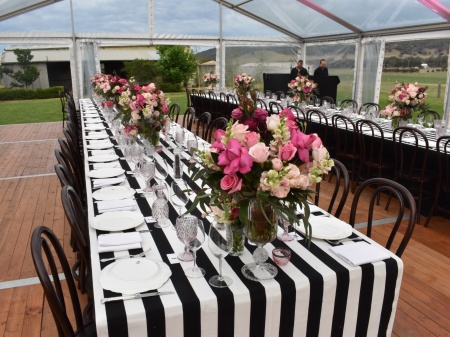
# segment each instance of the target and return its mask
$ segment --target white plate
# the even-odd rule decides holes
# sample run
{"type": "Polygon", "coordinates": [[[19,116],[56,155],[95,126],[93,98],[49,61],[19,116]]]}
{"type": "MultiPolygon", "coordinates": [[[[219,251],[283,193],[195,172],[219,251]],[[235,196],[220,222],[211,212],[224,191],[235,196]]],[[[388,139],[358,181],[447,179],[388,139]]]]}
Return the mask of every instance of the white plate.
{"type": "MultiPolygon", "coordinates": [[[[339,240],[348,237],[352,234],[352,227],[348,224],[336,218],[317,216],[308,218],[311,225],[312,232],[311,234],[313,238],[322,239],[335,240],[339,240]]],[[[305,235],[305,229],[303,223],[304,222],[300,222],[299,230],[305,235]]]]}
{"type": "Polygon", "coordinates": [[[88,157],[88,161],[91,162],[108,162],[116,160],[120,157],[119,156],[115,154],[101,154],[99,155],[94,155],[90,157],[88,157]]]}
{"type": "Polygon", "coordinates": [[[101,124],[90,124],[85,126],[85,130],[92,131],[100,130],[104,130],[106,128],[101,124]]]}
{"type": "Polygon", "coordinates": [[[103,169],[93,170],[88,173],[89,177],[94,178],[109,178],[116,177],[124,173],[126,171],[121,168],[101,168],[103,169]]]}
{"type": "Polygon", "coordinates": [[[85,120],[85,123],[86,125],[91,124],[98,124],[103,123],[103,120],[100,118],[89,118],[85,120]]]}
{"type": "Polygon", "coordinates": [[[92,150],[108,149],[113,147],[115,145],[113,144],[109,142],[110,143],[97,143],[86,145],[86,148],[92,150]]]}
{"type": "Polygon", "coordinates": [[[100,284],[103,289],[109,290],[117,293],[128,294],[132,294],[157,289],[163,285],[168,280],[172,274],[170,269],[164,262],[152,260],[144,258],[131,258],[129,259],[122,259],[110,264],[101,271],[99,278],[100,284]]]}
{"type": "Polygon", "coordinates": [[[103,200],[101,201],[110,200],[117,200],[129,198],[133,197],[135,193],[135,190],[127,186],[111,186],[109,187],[105,187],[98,190],[93,193],[92,196],[95,200],[103,200]]]}
{"type": "Polygon", "coordinates": [[[93,218],[90,223],[91,227],[101,230],[110,231],[121,231],[127,229],[134,228],[138,226],[144,222],[144,218],[142,214],[132,211],[114,211],[110,212],[104,213],[93,218]]]}
{"type": "Polygon", "coordinates": [[[96,134],[92,134],[85,136],[86,141],[87,140],[92,140],[105,139],[109,138],[109,135],[105,133],[94,133],[96,134]]]}

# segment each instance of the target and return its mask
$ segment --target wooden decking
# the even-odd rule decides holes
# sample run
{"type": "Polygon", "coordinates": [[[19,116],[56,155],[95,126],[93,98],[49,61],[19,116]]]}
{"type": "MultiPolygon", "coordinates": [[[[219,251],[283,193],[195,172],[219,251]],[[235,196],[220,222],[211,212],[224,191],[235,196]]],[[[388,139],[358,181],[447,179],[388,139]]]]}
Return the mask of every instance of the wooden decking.
{"type": "MultiPolygon", "coordinates": [[[[73,261],[74,255],[69,245],[69,228],[60,200],[60,185],[53,169],[55,161],[53,151],[58,145],[56,139],[62,137],[61,122],[0,126],[0,336],[57,336],[53,319],[34,271],[29,245],[30,235],[35,227],[42,225],[52,228],[61,240],[69,259],[73,261]]],[[[450,336],[450,248],[450,221],[435,216],[427,229],[420,225],[416,226],[413,236],[402,258],[405,264],[405,268],[394,328],[393,336],[450,336]]],[[[387,220],[374,228],[373,238],[381,243],[385,242],[392,224],[387,220]]],[[[321,205],[326,206],[329,186],[326,182],[322,184],[321,205]]],[[[378,220],[388,219],[392,214],[380,208],[376,214],[378,220]]],[[[359,222],[364,221],[365,207],[364,202],[360,208],[359,222]]],[[[346,206],[341,217],[344,221],[348,221],[349,207],[346,206]]],[[[348,206],[353,198],[350,194],[348,206]]]]}

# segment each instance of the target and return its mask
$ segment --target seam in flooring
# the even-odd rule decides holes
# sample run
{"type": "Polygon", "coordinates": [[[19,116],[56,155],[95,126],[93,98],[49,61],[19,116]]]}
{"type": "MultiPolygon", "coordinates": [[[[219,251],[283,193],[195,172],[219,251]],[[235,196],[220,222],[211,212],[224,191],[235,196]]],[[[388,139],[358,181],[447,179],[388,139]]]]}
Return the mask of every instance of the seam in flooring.
{"type": "Polygon", "coordinates": [[[46,173],[42,174],[32,175],[18,176],[10,177],[0,178],[0,181],[7,180],[15,179],[28,178],[40,177],[47,176],[52,176],[57,174],[55,173],[46,173]]]}
{"type": "MultiPolygon", "coordinates": [[[[389,217],[391,218],[387,218],[375,220],[372,221],[372,226],[380,225],[390,223],[394,223],[397,219],[397,217],[389,217]]],[[[359,228],[363,228],[367,227],[368,222],[363,222],[355,224],[355,228],[357,229],[359,228]]],[[[410,218],[410,214],[407,214],[403,215],[403,220],[409,219],[410,218]]]]}
{"type": "MultiPolygon", "coordinates": [[[[38,284],[40,284],[40,281],[38,277],[34,277],[32,278],[28,278],[15,280],[0,282],[0,290],[1,290],[20,287],[33,285],[38,284]]],[[[59,273],[58,276],[60,280],[64,280],[65,278],[64,273],[59,273]]],[[[53,281],[53,279],[52,275],[49,275],[51,280],[53,281]]]]}
{"type": "Polygon", "coordinates": [[[59,140],[56,138],[54,139],[48,139],[30,140],[24,140],[14,141],[0,142],[0,145],[9,144],[22,143],[39,142],[55,141],[59,140]]]}

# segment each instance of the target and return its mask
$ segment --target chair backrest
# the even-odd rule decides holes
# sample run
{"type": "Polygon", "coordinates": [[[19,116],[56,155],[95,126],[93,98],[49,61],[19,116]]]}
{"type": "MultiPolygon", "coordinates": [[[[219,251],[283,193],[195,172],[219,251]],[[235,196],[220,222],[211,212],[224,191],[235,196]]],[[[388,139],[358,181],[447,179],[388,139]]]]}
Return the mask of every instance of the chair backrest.
{"type": "MultiPolygon", "coordinates": [[[[83,170],[83,163],[77,139],[79,138],[68,128],[63,128],[63,133],[66,138],[67,142],[67,143],[74,159],[75,159],[77,166],[80,170],[83,170]]],[[[70,122],[66,123],[69,124],[70,122]]]]}
{"type": "Polygon", "coordinates": [[[60,164],[55,164],[54,167],[56,174],[59,179],[62,186],[73,186],[75,185],[73,176],[67,167],[64,166],[60,164]]]}
{"type": "Polygon", "coordinates": [[[269,103],[269,107],[268,111],[269,115],[274,114],[279,114],[283,109],[282,105],[281,104],[277,102],[272,101],[270,102],[269,103]]]}
{"type": "Polygon", "coordinates": [[[333,104],[335,103],[333,98],[329,96],[323,96],[325,97],[321,97],[321,104],[322,106],[324,101],[325,101],[329,103],[329,104],[333,104]]]}
{"type": "Polygon", "coordinates": [[[358,112],[358,103],[354,100],[350,99],[346,99],[341,102],[341,106],[340,106],[343,110],[346,107],[351,106],[356,114],[357,110],[358,112]]]}
{"type": "MultiPolygon", "coordinates": [[[[367,236],[371,238],[371,232],[373,219],[374,207],[380,194],[384,192],[394,196],[399,202],[397,218],[385,246],[385,247],[390,250],[403,218],[405,207],[409,207],[410,211],[410,215],[405,233],[395,253],[397,256],[401,257],[410,239],[414,229],[416,216],[416,203],[413,196],[411,194],[404,186],[392,180],[381,178],[372,178],[360,184],[356,190],[353,199],[350,215],[349,224],[353,227],[355,226],[356,216],[359,200],[368,187],[372,189],[368,212],[367,223],[367,236]]],[[[364,208],[364,213],[366,213],[366,208],[364,208]]]]}
{"type": "Polygon", "coordinates": [[[214,133],[217,129],[226,130],[228,124],[228,120],[224,117],[219,117],[217,118],[211,122],[207,133],[207,141],[212,144],[212,140],[214,133]]]}
{"type": "Polygon", "coordinates": [[[76,288],[66,256],[58,239],[48,227],[40,226],[33,231],[31,239],[31,252],[34,265],[53,315],[58,331],[60,337],[75,336],[75,330],[79,329],[83,326],[83,322],[81,308],[76,288]],[[58,273],[59,267],[62,268],[69,293],[69,297],[65,297],[58,273]],[[73,312],[75,319],[76,328],[73,327],[66,312],[73,312]],[[47,264],[53,279],[52,281],[47,270],[47,264]],[[66,303],[66,299],[70,299],[70,304],[66,303]],[[70,305],[71,309],[66,308],[70,305]]]}
{"type": "Polygon", "coordinates": [[[192,124],[195,117],[195,110],[191,107],[190,107],[186,109],[185,113],[184,113],[182,126],[190,131],[191,131],[192,127],[192,124]]]}
{"type": "Polygon", "coordinates": [[[267,106],[264,100],[260,98],[257,98],[257,107],[259,104],[259,108],[261,108],[267,111],[267,106]]]}
{"type": "MultiPolygon", "coordinates": [[[[357,121],[356,125],[356,129],[358,136],[360,152],[360,159],[361,163],[371,164],[367,167],[373,167],[378,169],[378,177],[381,173],[381,169],[383,162],[384,131],[378,124],[370,120],[361,119],[357,121]]],[[[360,170],[362,169],[363,165],[361,165],[360,170]]]]}
{"type": "Polygon", "coordinates": [[[60,100],[62,112],[64,114],[66,113],[65,108],[66,110],[66,105],[67,99],[63,90],[59,90],[58,93],[60,100]]]}
{"type": "Polygon", "coordinates": [[[75,165],[75,163],[71,155],[66,152],[67,150],[63,151],[59,149],[55,149],[54,153],[59,165],[60,164],[65,168],[64,172],[60,172],[65,176],[68,174],[70,175],[70,179],[68,179],[72,181],[72,184],[68,184],[75,188],[78,194],[80,194],[84,201],[84,185],[80,178],[79,171],[75,165]]]}
{"type": "Polygon", "coordinates": [[[285,92],[283,91],[276,91],[275,93],[277,97],[277,100],[281,100],[280,99],[285,97],[285,92]]]}
{"type": "Polygon", "coordinates": [[[450,136],[443,136],[438,138],[436,146],[438,155],[439,171],[440,182],[439,186],[448,193],[450,192],[450,174],[447,173],[450,172],[450,136]]]}
{"type": "Polygon", "coordinates": [[[265,97],[271,97],[272,93],[271,90],[265,90],[264,93],[265,97]]]}
{"type": "Polygon", "coordinates": [[[403,178],[410,179],[415,176],[419,175],[422,180],[426,172],[428,158],[429,146],[428,140],[425,134],[421,131],[415,128],[405,127],[398,127],[393,131],[394,153],[396,167],[395,174],[396,182],[398,177],[403,178]],[[409,146],[404,146],[404,143],[408,143],[409,146]]]}
{"type": "MultiPolygon", "coordinates": [[[[338,159],[333,159],[334,163],[331,172],[334,173],[335,179],[335,183],[333,193],[331,197],[330,202],[328,208],[328,214],[332,212],[333,208],[339,194],[341,195],[339,203],[334,214],[335,217],[339,218],[347,199],[350,188],[350,179],[348,171],[344,165],[344,164],[337,160],[338,159]]],[[[316,183],[316,193],[315,204],[318,205],[319,204],[320,190],[320,183],[316,183]]]]}
{"type": "Polygon", "coordinates": [[[187,86],[185,89],[187,100],[187,105],[188,107],[192,106],[191,97],[191,91],[187,86]]]}
{"type": "Polygon", "coordinates": [[[343,115],[335,114],[332,118],[332,124],[335,131],[336,151],[336,155],[351,154],[355,155],[359,151],[357,141],[357,130],[355,125],[351,119],[343,115]]]}
{"type": "Polygon", "coordinates": [[[220,92],[220,99],[222,102],[226,102],[227,100],[227,94],[223,92],[220,92]]]}
{"type": "Polygon", "coordinates": [[[198,119],[196,129],[196,135],[200,137],[206,141],[208,129],[211,122],[211,114],[208,112],[203,112],[198,119]]]}
{"type": "Polygon", "coordinates": [[[327,143],[327,139],[328,121],[325,115],[322,111],[318,110],[311,109],[307,111],[307,116],[306,114],[307,124],[307,133],[311,134],[312,133],[317,133],[326,147],[327,143]]]}
{"type": "MultiPolygon", "coordinates": [[[[364,103],[359,109],[358,114],[361,114],[362,111],[366,111],[367,112],[371,111],[375,111],[377,114],[379,110],[380,112],[380,108],[379,104],[375,103],[364,103]]],[[[377,115],[376,117],[378,117],[377,115]]]]}
{"type": "Polygon", "coordinates": [[[437,112],[433,110],[425,110],[427,111],[423,111],[419,113],[417,117],[425,117],[430,114],[433,115],[434,119],[439,119],[437,120],[441,119],[441,118],[438,112],[437,112]]]}
{"type": "Polygon", "coordinates": [[[302,108],[299,107],[294,105],[290,105],[287,107],[291,109],[291,110],[299,119],[304,121],[305,123],[307,120],[306,115],[302,108]]]}
{"type": "MultiPolygon", "coordinates": [[[[180,105],[177,103],[172,103],[169,108],[169,110],[168,115],[172,122],[178,122],[178,118],[180,113],[180,105]]],[[[189,103],[189,107],[191,106],[189,103]]],[[[188,90],[187,88],[186,90],[188,90]]]]}

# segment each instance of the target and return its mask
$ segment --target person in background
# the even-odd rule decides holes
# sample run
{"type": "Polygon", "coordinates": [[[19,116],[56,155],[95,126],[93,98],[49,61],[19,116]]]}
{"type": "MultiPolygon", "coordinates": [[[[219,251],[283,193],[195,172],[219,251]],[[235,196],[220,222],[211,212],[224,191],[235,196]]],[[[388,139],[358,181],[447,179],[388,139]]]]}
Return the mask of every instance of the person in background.
{"type": "Polygon", "coordinates": [[[293,68],[291,71],[291,80],[292,80],[299,76],[309,76],[307,69],[303,67],[303,60],[299,60],[297,63],[297,67],[293,68]]]}
{"type": "Polygon", "coordinates": [[[314,71],[314,77],[316,80],[321,78],[328,77],[328,69],[326,66],[326,60],[321,58],[319,67],[314,71]]]}

